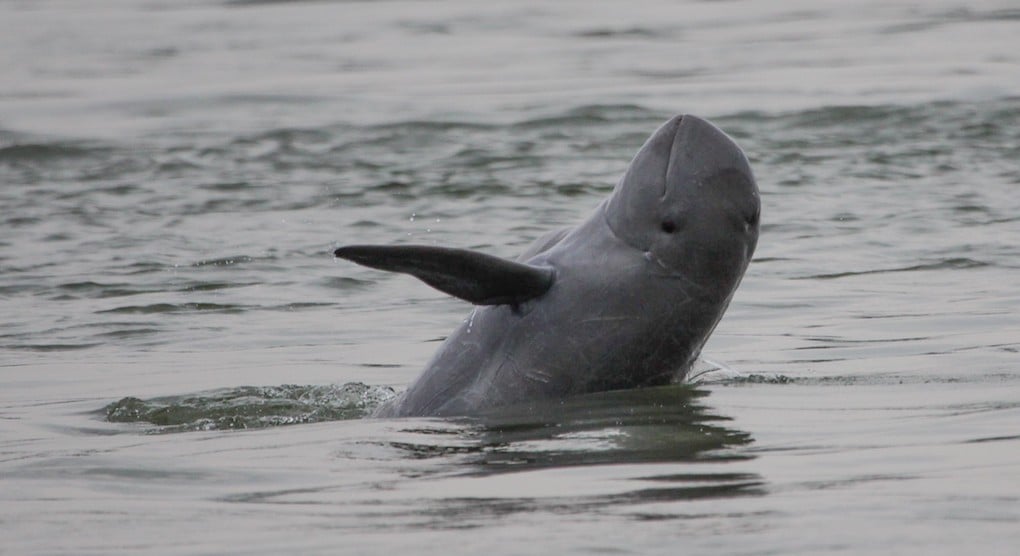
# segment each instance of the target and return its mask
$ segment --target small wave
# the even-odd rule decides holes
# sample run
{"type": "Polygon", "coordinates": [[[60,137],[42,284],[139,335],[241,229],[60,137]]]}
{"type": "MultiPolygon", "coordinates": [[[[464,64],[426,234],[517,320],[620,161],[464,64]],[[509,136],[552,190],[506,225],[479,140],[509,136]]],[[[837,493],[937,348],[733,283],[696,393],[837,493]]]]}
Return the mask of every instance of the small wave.
{"type": "Polygon", "coordinates": [[[417,132],[442,132],[471,130],[482,131],[499,129],[496,125],[484,123],[448,120],[408,120],[391,122],[369,126],[365,129],[373,130],[397,132],[402,135],[417,132]]]}
{"type": "Polygon", "coordinates": [[[99,154],[107,154],[112,150],[107,147],[93,146],[68,142],[36,143],[17,143],[5,146],[0,146],[0,162],[37,162],[65,158],[78,158],[93,157],[99,154]]]}
{"type": "Polygon", "coordinates": [[[938,270],[957,270],[979,268],[990,266],[990,263],[967,258],[952,258],[944,260],[930,263],[914,265],[906,267],[901,267],[881,269],[874,269],[859,271],[850,271],[834,273],[820,274],[803,277],[799,277],[794,279],[835,279],[863,275],[938,270]]]}
{"type": "Polygon", "coordinates": [[[722,386],[763,384],[774,385],[822,386],[894,386],[925,384],[996,383],[1015,383],[1020,379],[1017,375],[1006,373],[982,373],[970,375],[914,375],[893,373],[883,374],[819,376],[791,376],[775,373],[754,373],[730,378],[713,383],[722,386]]]}
{"type": "Polygon", "coordinates": [[[320,143],[329,141],[332,138],[334,130],[327,128],[279,128],[236,139],[234,144],[249,144],[270,141],[278,143],[282,145],[290,145],[296,143],[320,143]]]}
{"type": "Polygon", "coordinates": [[[216,266],[231,266],[253,262],[255,258],[245,255],[239,255],[237,256],[231,256],[201,260],[196,262],[191,265],[193,267],[216,266]]]}
{"type": "Polygon", "coordinates": [[[168,270],[172,270],[175,266],[166,263],[153,261],[137,261],[119,267],[115,273],[119,275],[137,275],[164,272],[168,270]]]}
{"type": "Polygon", "coordinates": [[[353,277],[343,276],[328,276],[318,282],[324,287],[335,290],[355,290],[362,289],[373,284],[372,281],[353,279],[353,277]]]}
{"type": "Polygon", "coordinates": [[[850,123],[857,124],[864,122],[887,122],[891,119],[904,119],[917,116],[920,109],[913,107],[889,105],[835,105],[789,114],[793,121],[801,127],[809,128],[814,127],[825,127],[850,123]]]}
{"type": "Polygon", "coordinates": [[[343,385],[287,385],[263,387],[245,386],[191,395],[164,397],[145,400],[134,397],[126,397],[105,407],[101,411],[107,421],[119,423],[147,423],[158,427],[147,432],[164,433],[234,429],[253,429],[327,421],[356,419],[366,416],[373,408],[396,395],[392,388],[384,386],[371,386],[361,383],[348,383],[343,385]]]}
{"type": "Polygon", "coordinates": [[[177,288],[177,291],[196,292],[213,291],[232,288],[246,287],[259,284],[256,282],[232,282],[212,281],[208,282],[196,281],[188,282],[177,288]]]}
{"type": "Polygon", "coordinates": [[[148,288],[135,288],[127,283],[101,283],[93,281],[80,281],[60,284],[56,287],[58,291],[66,292],[59,296],[60,299],[95,298],[103,298],[129,296],[151,293],[159,291],[158,289],[148,288]]]}
{"type": "Polygon", "coordinates": [[[790,384],[799,381],[786,375],[769,373],[754,373],[751,374],[727,377],[715,383],[722,385],[761,384],[790,384]]]}
{"type": "Polygon", "coordinates": [[[722,363],[703,358],[699,358],[694,364],[683,379],[683,383],[694,385],[710,384],[720,382],[724,382],[744,377],[745,375],[722,363]]]}
{"type": "Polygon", "coordinates": [[[101,344],[93,343],[66,343],[60,344],[54,343],[52,344],[16,344],[0,345],[0,348],[29,351],[44,352],[52,352],[82,350],[94,347],[101,344]]]}
{"type": "Polygon", "coordinates": [[[668,114],[657,112],[636,104],[598,104],[580,106],[569,109],[560,114],[525,120],[514,124],[513,128],[558,127],[568,127],[587,124],[591,125],[619,121],[634,121],[661,120],[667,118],[668,114]]]}
{"type": "Polygon", "coordinates": [[[198,188],[213,191],[231,193],[249,190],[258,187],[247,181],[235,181],[233,182],[219,182],[200,185],[198,188]]]}
{"type": "Polygon", "coordinates": [[[594,38],[598,39],[621,38],[652,38],[662,36],[662,32],[643,27],[632,27],[615,29],[606,27],[600,27],[582,30],[574,33],[574,36],[582,38],[594,38]]]}
{"type": "Polygon", "coordinates": [[[293,302],[274,306],[268,306],[263,308],[264,310],[277,311],[286,311],[290,312],[327,307],[335,306],[335,303],[325,302],[293,302]]]}
{"type": "Polygon", "coordinates": [[[99,314],[109,313],[118,314],[138,314],[171,313],[214,312],[229,313],[239,313],[250,307],[248,306],[233,304],[203,303],[182,303],[178,304],[168,303],[156,303],[158,304],[125,306],[96,312],[99,314]]]}

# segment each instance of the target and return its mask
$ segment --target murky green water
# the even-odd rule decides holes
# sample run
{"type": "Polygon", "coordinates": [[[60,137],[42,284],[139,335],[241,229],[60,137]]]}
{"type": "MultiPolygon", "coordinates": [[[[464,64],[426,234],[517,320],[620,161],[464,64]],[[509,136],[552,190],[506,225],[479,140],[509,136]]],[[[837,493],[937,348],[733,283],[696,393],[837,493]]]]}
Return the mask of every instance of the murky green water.
{"type": "Polygon", "coordinates": [[[1020,293],[1020,13],[1011,2],[703,2],[482,4],[458,2],[7,2],[0,6],[0,531],[0,552],[15,554],[407,553],[412,554],[863,554],[1011,554],[1020,542],[1020,293]],[[414,242],[471,248],[510,258],[544,231],[576,223],[607,194],[640,144],[659,123],[677,112],[707,116],[739,141],[753,163],[764,201],[757,257],[704,355],[732,370],[707,373],[698,384],[598,395],[456,420],[370,420],[364,412],[408,383],[469,308],[408,278],[335,263],[329,253],[337,244],[414,242]]]}

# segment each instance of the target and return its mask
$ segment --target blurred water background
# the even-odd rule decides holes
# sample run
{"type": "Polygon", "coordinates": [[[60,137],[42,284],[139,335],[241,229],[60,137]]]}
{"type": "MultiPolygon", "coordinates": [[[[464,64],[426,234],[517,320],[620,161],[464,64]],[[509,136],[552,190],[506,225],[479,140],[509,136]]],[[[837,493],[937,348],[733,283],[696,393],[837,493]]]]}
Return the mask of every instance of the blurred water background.
{"type": "Polygon", "coordinates": [[[468,2],[451,0],[348,2],[109,0],[4,0],[0,9],[0,554],[960,554],[1014,554],[1020,539],[1020,11],[1015,1],[468,2]],[[754,263],[704,355],[725,367],[696,384],[593,396],[475,420],[372,420],[359,417],[415,377],[435,347],[470,309],[411,279],[333,262],[329,252],[340,243],[436,243],[511,257],[544,231],[576,223],[606,195],[646,136],[674,112],[707,116],[739,141],[751,160],[763,194],[762,233],[754,263]]]}

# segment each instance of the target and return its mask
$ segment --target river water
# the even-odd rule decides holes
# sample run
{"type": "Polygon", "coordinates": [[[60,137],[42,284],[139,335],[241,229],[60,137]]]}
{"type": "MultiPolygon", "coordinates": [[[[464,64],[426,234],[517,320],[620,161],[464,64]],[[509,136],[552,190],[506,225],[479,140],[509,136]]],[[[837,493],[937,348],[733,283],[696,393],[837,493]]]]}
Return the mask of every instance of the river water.
{"type": "Polygon", "coordinates": [[[0,523],[0,554],[1014,554],[1020,540],[1020,12],[1013,1],[555,2],[327,2],[117,0],[0,2],[0,523]],[[332,261],[331,249],[346,243],[420,243],[469,248],[511,258],[544,231],[576,223],[605,197],[645,137],[674,112],[707,116],[739,142],[751,158],[763,196],[759,249],[729,310],[707,347],[694,384],[598,395],[475,419],[364,420],[365,411],[407,385],[470,308],[411,279],[332,261]]]}

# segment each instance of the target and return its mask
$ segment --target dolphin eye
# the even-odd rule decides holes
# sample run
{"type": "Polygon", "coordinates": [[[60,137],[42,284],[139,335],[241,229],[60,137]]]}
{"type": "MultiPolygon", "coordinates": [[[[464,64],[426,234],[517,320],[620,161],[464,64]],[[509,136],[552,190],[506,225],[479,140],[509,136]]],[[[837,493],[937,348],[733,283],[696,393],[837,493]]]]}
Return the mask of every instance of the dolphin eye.
{"type": "Polygon", "coordinates": [[[663,232],[671,234],[676,231],[676,225],[672,220],[666,220],[661,223],[661,228],[663,232]]]}
{"type": "Polygon", "coordinates": [[[757,224],[759,220],[760,214],[760,210],[761,209],[757,210],[746,219],[747,223],[752,226],[757,224]]]}

